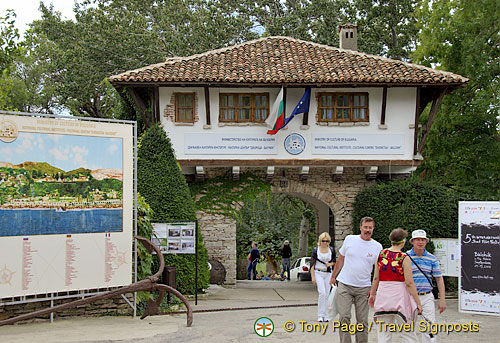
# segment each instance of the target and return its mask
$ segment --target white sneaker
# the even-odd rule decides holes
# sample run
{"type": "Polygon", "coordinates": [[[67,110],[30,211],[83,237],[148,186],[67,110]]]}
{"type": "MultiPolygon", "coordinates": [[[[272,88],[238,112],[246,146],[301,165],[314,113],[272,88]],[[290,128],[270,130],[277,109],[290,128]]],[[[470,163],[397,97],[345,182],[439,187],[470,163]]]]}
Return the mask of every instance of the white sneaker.
{"type": "Polygon", "coordinates": [[[323,318],[319,317],[318,318],[318,322],[323,322],[323,318]]]}
{"type": "Polygon", "coordinates": [[[328,318],[323,318],[324,323],[325,322],[329,322],[331,320],[328,318]]]}

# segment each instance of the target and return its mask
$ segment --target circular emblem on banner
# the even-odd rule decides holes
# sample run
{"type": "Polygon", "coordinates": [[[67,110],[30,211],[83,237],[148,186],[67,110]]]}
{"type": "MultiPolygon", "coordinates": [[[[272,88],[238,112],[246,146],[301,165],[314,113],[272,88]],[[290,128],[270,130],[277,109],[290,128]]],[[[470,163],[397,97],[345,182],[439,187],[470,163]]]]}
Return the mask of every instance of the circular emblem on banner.
{"type": "Polygon", "coordinates": [[[2,120],[0,123],[0,140],[4,142],[9,143],[17,139],[18,133],[18,129],[16,123],[10,120],[2,120]]]}
{"type": "Polygon", "coordinates": [[[299,134],[295,133],[292,133],[285,138],[284,143],[285,150],[289,153],[293,155],[297,155],[303,152],[305,148],[306,143],[304,138],[299,134]]]}

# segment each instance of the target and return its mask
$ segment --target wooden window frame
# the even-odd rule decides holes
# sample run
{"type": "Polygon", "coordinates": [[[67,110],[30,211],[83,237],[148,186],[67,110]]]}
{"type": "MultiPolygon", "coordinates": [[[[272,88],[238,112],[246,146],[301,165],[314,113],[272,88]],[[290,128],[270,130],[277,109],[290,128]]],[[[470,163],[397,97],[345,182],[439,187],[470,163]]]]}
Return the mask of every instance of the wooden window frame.
{"type": "Polygon", "coordinates": [[[369,92],[320,92],[317,94],[318,114],[318,122],[369,122],[369,92]],[[338,107],[337,104],[337,96],[349,96],[349,107],[338,107]],[[321,96],[332,96],[332,107],[321,107],[321,96]],[[364,106],[354,106],[354,96],[361,96],[359,95],[365,96],[366,102],[364,106]],[[349,109],[349,118],[337,118],[337,109],[345,109],[347,108],[349,109]],[[354,109],[365,109],[365,119],[354,119],[354,109]],[[332,119],[325,119],[321,118],[321,113],[322,109],[332,109],[332,119]]]}
{"type": "Polygon", "coordinates": [[[194,123],[195,119],[195,93],[187,92],[189,93],[174,93],[175,101],[175,120],[176,122],[187,123],[194,123]],[[192,119],[190,120],[180,120],[178,114],[179,109],[192,109],[192,119]],[[181,96],[186,96],[191,94],[192,98],[192,102],[191,106],[186,106],[180,107],[178,97],[181,96]]]}
{"type": "Polygon", "coordinates": [[[227,123],[243,123],[247,122],[264,123],[269,115],[269,93],[219,93],[219,121],[227,123]],[[244,108],[239,106],[238,97],[241,96],[250,96],[250,119],[239,119],[239,109],[244,108]],[[265,96],[267,100],[266,103],[266,107],[262,107],[256,108],[255,103],[255,96],[265,96]],[[222,107],[222,96],[233,96],[233,107],[222,107]],[[234,113],[235,119],[224,119],[222,113],[222,109],[233,109],[234,113]],[[259,120],[255,119],[255,113],[257,109],[264,109],[268,112],[266,118],[259,120]]]}

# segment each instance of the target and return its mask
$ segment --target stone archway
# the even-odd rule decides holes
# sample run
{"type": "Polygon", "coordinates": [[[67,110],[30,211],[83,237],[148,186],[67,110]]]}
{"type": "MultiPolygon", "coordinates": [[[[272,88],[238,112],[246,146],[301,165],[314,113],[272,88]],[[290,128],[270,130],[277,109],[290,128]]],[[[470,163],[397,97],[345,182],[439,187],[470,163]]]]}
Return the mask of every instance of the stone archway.
{"type": "MultiPolygon", "coordinates": [[[[358,167],[344,168],[344,172],[340,181],[334,181],[331,176],[333,170],[326,168],[314,168],[309,175],[307,181],[300,181],[300,170],[289,168],[286,176],[288,181],[286,187],[280,187],[280,176],[275,175],[272,182],[271,192],[288,193],[310,202],[324,203],[324,208],[330,208],[334,215],[335,239],[335,247],[339,249],[345,237],[352,233],[352,217],[353,203],[357,194],[365,188],[375,184],[375,180],[366,180],[364,168],[358,167]]],[[[237,262],[236,249],[236,222],[233,218],[218,214],[210,214],[202,212],[197,212],[198,221],[204,238],[204,243],[208,253],[208,257],[219,260],[226,269],[226,284],[236,284],[236,266],[237,262]]],[[[325,221],[320,214],[318,226],[325,221]]],[[[317,232],[328,231],[320,227],[317,232]]],[[[239,209],[243,204],[235,204],[239,209]]]]}

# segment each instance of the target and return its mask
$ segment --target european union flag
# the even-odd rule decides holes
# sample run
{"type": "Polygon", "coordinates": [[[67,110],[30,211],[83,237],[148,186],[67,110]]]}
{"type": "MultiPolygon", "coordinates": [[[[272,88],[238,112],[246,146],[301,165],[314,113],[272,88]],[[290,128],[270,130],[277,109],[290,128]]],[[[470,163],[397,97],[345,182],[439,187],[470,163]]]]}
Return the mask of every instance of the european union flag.
{"type": "Polygon", "coordinates": [[[284,125],[281,127],[285,127],[294,117],[296,115],[303,113],[309,112],[310,101],[311,91],[311,86],[307,87],[304,94],[294,109],[289,117],[285,119],[284,125]]]}

